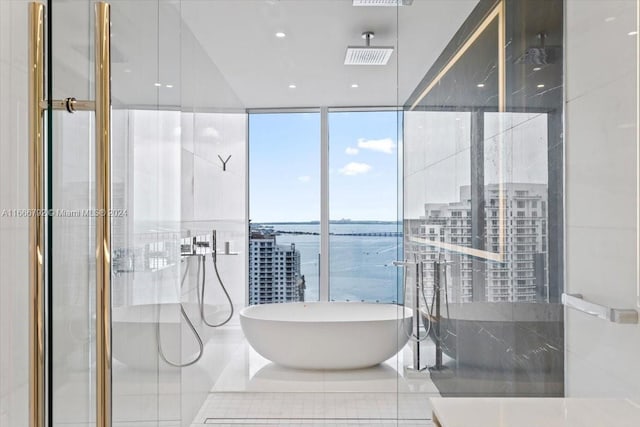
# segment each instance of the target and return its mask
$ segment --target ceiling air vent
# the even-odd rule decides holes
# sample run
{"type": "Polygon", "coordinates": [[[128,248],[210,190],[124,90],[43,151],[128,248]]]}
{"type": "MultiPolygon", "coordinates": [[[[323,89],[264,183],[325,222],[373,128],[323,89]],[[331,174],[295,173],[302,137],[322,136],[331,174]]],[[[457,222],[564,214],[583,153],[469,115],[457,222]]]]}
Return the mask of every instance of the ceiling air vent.
{"type": "Polygon", "coordinates": [[[410,6],[413,2],[413,0],[353,0],[353,6],[360,6],[377,7],[410,6]]]}
{"type": "Polygon", "coordinates": [[[393,47],[376,47],[370,46],[370,41],[374,36],[374,32],[366,32],[361,35],[366,41],[366,46],[349,46],[346,52],[344,64],[347,65],[386,65],[390,58],[394,49],[393,47]]]}

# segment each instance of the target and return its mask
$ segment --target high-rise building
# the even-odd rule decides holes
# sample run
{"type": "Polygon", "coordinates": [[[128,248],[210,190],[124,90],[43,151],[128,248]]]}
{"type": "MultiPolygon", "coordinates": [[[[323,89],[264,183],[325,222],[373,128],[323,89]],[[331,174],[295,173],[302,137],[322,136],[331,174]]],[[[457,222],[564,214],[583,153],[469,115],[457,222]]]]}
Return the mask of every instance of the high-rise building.
{"type": "Polygon", "coordinates": [[[250,239],[249,280],[249,301],[250,305],[257,304],[304,301],[304,294],[305,286],[304,279],[300,273],[300,252],[295,248],[295,244],[285,245],[277,245],[277,234],[268,229],[252,229],[250,239]]]}
{"type": "Polygon", "coordinates": [[[448,203],[425,203],[425,217],[408,221],[405,226],[405,249],[424,262],[424,277],[429,294],[433,279],[434,262],[442,256],[449,262],[447,270],[447,285],[451,300],[459,302],[480,301],[523,301],[527,302],[546,301],[548,297],[548,269],[547,184],[507,183],[502,186],[504,203],[500,204],[498,184],[484,186],[483,208],[472,210],[470,186],[461,186],[459,201],[448,203]],[[502,206],[504,210],[503,223],[499,210],[502,206]],[[473,220],[473,211],[480,217],[473,220]],[[483,257],[481,253],[497,255],[483,257]],[[466,250],[472,248],[482,252],[466,250]]]}

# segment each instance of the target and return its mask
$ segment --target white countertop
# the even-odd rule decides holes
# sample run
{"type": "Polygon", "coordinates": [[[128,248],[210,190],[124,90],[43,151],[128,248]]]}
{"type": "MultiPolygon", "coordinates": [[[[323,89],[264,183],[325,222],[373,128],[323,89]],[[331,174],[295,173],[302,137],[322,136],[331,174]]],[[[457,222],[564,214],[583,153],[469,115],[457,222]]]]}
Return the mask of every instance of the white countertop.
{"type": "Polygon", "coordinates": [[[443,427],[636,427],[640,426],[640,399],[592,399],[570,398],[430,398],[433,414],[443,427]]]}

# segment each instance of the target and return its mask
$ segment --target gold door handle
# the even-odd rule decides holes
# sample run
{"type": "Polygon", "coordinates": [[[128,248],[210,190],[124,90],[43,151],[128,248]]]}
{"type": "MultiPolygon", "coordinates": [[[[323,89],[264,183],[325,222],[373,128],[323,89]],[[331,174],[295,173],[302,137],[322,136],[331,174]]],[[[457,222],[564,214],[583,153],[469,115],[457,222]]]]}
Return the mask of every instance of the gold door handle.
{"type": "Polygon", "coordinates": [[[112,404],[111,327],[111,229],[110,225],[111,195],[111,95],[110,22],[110,4],[98,1],[95,6],[95,93],[96,195],[96,208],[99,213],[96,222],[96,320],[96,367],[97,427],[111,427],[112,404]]]}
{"type": "Polygon", "coordinates": [[[30,400],[29,427],[44,427],[46,418],[45,411],[45,359],[44,282],[45,235],[44,170],[44,133],[42,112],[48,109],[65,109],[69,112],[95,109],[96,119],[96,209],[98,213],[96,223],[96,395],[96,423],[98,427],[111,427],[112,394],[111,351],[111,230],[110,225],[111,193],[111,159],[110,22],[110,4],[98,1],[95,6],[96,29],[95,34],[95,101],[78,101],[73,98],[59,101],[51,100],[47,102],[44,97],[44,5],[33,1],[29,6],[29,46],[28,50],[29,72],[29,230],[29,396],[30,400]]]}
{"type": "Polygon", "coordinates": [[[42,108],[42,102],[44,95],[44,4],[34,2],[29,4],[28,24],[29,34],[28,55],[29,83],[28,106],[29,139],[28,146],[29,172],[29,271],[29,424],[32,427],[44,427],[45,419],[45,339],[44,308],[44,239],[44,144],[42,108]]]}

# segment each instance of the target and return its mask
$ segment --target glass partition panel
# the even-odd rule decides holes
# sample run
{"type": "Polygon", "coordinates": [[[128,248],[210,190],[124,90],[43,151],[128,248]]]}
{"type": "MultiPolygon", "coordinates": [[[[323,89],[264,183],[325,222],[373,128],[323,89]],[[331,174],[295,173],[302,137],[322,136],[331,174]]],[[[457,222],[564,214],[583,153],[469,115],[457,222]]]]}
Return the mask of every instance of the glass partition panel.
{"type": "Polygon", "coordinates": [[[563,309],[558,302],[562,287],[562,185],[562,94],[562,14],[557,2],[500,2],[480,2],[408,100],[405,116],[404,202],[405,208],[405,255],[422,260],[420,284],[422,325],[426,338],[420,346],[437,392],[443,396],[560,396],[564,394],[563,329],[563,309]],[[546,44],[534,44],[535,38],[545,38],[546,44]]]}
{"type": "Polygon", "coordinates": [[[81,112],[72,117],[65,112],[54,112],[52,124],[52,142],[56,145],[52,165],[58,173],[54,176],[52,187],[56,194],[52,207],[59,213],[51,218],[57,234],[52,246],[53,264],[53,283],[51,296],[54,307],[52,314],[53,320],[52,337],[55,343],[52,347],[53,353],[52,385],[56,391],[53,396],[53,425],[67,425],[74,422],[87,422],[95,418],[95,390],[91,386],[95,380],[94,354],[95,332],[95,264],[93,259],[95,238],[94,221],[89,212],[95,206],[92,191],[94,180],[92,169],[88,165],[94,163],[92,141],[93,120],[89,113],[81,112]]]}
{"type": "Polygon", "coordinates": [[[198,338],[187,328],[183,327],[185,312],[192,308],[181,301],[181,289],[194,281],[193,266],[180,258],[181,180],[181,114],[175,109],[181,99],[180,64],[176,59],[181,55],[181,26],[179,2],[168,0],[145,2],[116,0],[111,3],[112,111],[112,204],[115,215],[111,218],[112,234],[112,298],[113,400],[112,417],[115,423],[133,423],[141,421],[158,424],[181,419],[182,366],[196,358],[200,352],[198,338]]]}
{"type": "Polygon", "coordinates": [[[29,319],[30,315],[29,290],[29,274],[31,262],[29,258],[29,216],[11,216],[10,211],[29,208],[28,127],[28,114],[29,108],[27,104],[29,59],[26,54],[28,43],[28,9],[27,0],[0,1],[0,142],[0,242],[0,425],[26,427],[29,419],[30,396],[27,385],[29,380],[29,319]]]}
{"type": "MultiPolygon", "coordinates": [[[[47,121],[48,188],[47,195],[48,205],[55,211],[46,219],[50,240],[47,246],[50,269],[48,278],[50,319],[49,375],[52,404],[49,410],[53,426],[94,423],[96,410],[95,323],[96,314],[95,217],[91,212],[95,206],[95,117],[93,112],[78,112],[73,115],[65,111],[51,111],[46,115],[47,121]]],[[[93,82],[94,23],[93,2],[85,1],[48,4],[47,13],[53,23],[47,49],[51,54],[48,79],[50,92],[54,99],[76,98],[80,100],[93,99],[93,82]]]]}
{"type": "MultiPolygon", "coordinates": [[[[111,192],[111,254],[111,353],[111,417],[115,425],[142,422],[156,424],[180,419],[181,370],[171,365],[190,359],[197,351],[197,344],[186,340],[183,351],[179,284],[181,275],[179,228],[180,208],[180,113],[172,110],[179,100],[179,64],[173,59],[179,56],[180,14],[174,1],[135,2],[114,0],[110,3],[111,107],[111,181],[106,183],[111,192]]],[[[49,197],[54,214],[50,219],[51,252],[52,358],[52,425],[92,424],[96,422],[96,407],[102,404],[96,400],[96,225],[98,213],[92,214],[96,199],[96,170],[94,112],[83,111],[72,114],[64,110],[52,112],[49,137],[50,177],[49,197]]],[[[95,100],[94,80],[95,29],[106,24],[95,20],[94,1],[49,2],[52,35],[49,48],[52,60],[49,78],[53,99],[95,100]]]]}

